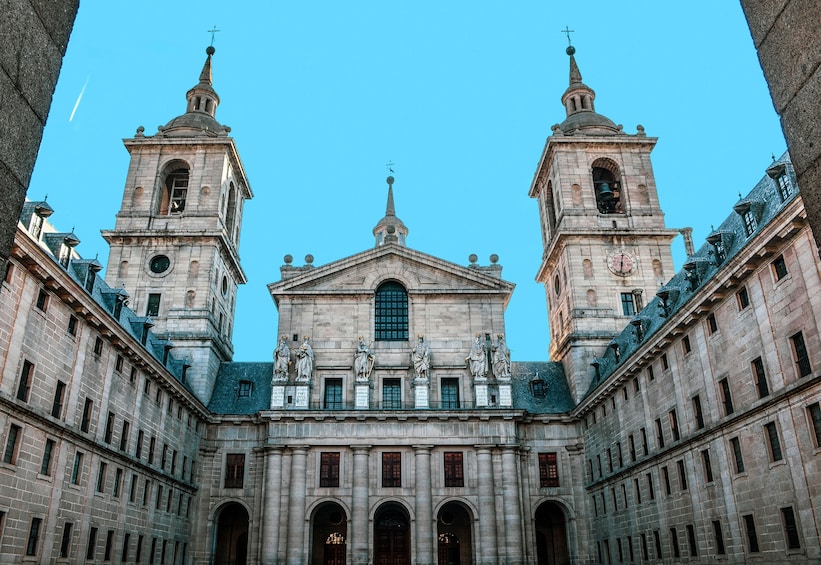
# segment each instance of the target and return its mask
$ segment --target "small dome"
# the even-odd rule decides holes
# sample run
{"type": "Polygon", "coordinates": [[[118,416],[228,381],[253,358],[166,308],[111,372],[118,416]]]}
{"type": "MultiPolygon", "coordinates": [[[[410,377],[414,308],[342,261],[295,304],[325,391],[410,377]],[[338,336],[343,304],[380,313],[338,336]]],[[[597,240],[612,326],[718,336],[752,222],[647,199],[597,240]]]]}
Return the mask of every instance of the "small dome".
{"type": "Polygon", "coordinates": [[[162,128],[162,133],[164,136],[181,137],[190,137],[203,135],[212,136],[216,136],[224,132],[224,127],[211,116],[207,114],[199,112],[189,112],[173,119],[162,128]]]}
{"type": "Polygon", "coordinates": [[[602,115],[592,111],[582,111],[570,115],[559,126],[562,132],[567,134],[578,130],[581,133],[591,135],[610,135],[620,133],[620,128],[608,118],[602,115]]]}

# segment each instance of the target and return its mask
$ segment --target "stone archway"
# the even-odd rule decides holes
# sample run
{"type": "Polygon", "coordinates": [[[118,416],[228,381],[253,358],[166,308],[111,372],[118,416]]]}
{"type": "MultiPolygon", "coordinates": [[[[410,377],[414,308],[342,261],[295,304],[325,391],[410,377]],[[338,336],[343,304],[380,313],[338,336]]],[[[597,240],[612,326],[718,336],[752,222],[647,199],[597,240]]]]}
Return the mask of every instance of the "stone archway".
{"type": "Polygon", "coordinates": [[[377,510],[374,520],[374,565],[410,565],[410,538],[410,519],[405,509],[397,503],[386,503],[377,510]]]}
{"type": "Polygon", "coordinates": [[[541,504],[537,509],[535,515],[535,528],[537,565],[570,565],[568,542],[566,516],[560,505],[554,502],[548,501],[541,504]]]}
{"type": "Polygon", "coordinates": [[[245,565],[247,561],[249,518],[248,512],[241,504],[234,502],[228,502],[217,513],[213,559],[214,565],[245,565]]]}
{"type": "Polygon", "coordinates": [[[334,502],[328,502],[319,506],[313,514],[312,523],[311,565],[346,565],[347,547],[347,518],[345,510],[338,504],[334,502]]]}
{"type": "Polygon", "coordinates": [[[467,565],[473,563],[472,548],[472,527],[473,519],[469,510],[459,502],[448,502],[440,510],[437,517],[437,565],[467,565]]]}

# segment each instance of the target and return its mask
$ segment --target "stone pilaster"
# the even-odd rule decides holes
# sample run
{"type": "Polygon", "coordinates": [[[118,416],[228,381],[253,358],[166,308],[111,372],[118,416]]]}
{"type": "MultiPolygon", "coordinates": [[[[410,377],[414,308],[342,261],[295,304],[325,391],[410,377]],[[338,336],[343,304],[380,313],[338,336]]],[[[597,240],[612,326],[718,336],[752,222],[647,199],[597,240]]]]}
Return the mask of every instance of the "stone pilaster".
{"type": "Polygon", "coordinates": [[[271,445],[265,447],[265,483],[262,542],[262,564],[267,565],[275,565],[277,561],[277,552],[279,543],[280,519],[281,515],[280,498],[280,490],[282,482],[282,453],[284,445],[271,445]]]}
{"type": "Polygon", "coordinates": [[[416,565],[430,565],[434,563],[433,542],[434,538],[432,510],[431,481],[431,455],[432,445],[414,445],[415,455],[415,473],[416,477],[415,500],[416,513],[415,520],[416,530],[415,541],[416,565]]]}
{"type": "Polygon", "coordinates": [[[308,446],[297,446],[292,448],[292,453],[290,491],[290,498],[288,516],[287,565],[302,565],[304,561],[304,544],[305,522],[304,518],[306,494],[306,474],[308,446]]]}
{"type": "Polygon", "coordinates": [[[479,515],[479,532],[482,543],[482,551],[475,562],[482,565],[497,565],[498,559],[496,517],[493,468],[492,459],[492,445],[475,445],[478,465],[478,493],[479,515]]]}
{"type": "Polygon", "coordinates": [[[504,446],[502,453],[502,465],[504,470],[503,493],[503,508],[505,528],[505,542],[506,546],[504,562],[508,565],[517,565],[523,563],[522,558],[523,542],[519,495],[519,467],[517,459],[518,446],[504,446]]]}
{"type": "Polygon", "coordinates": [[[370,445],[351,446],[353,453],[353,476],[351,530],[349,534],[352,550],[352,561],[354,565],[363,565],[369,563],[369,529],[368,525],[369,517],[369,457],[370,445]]]}

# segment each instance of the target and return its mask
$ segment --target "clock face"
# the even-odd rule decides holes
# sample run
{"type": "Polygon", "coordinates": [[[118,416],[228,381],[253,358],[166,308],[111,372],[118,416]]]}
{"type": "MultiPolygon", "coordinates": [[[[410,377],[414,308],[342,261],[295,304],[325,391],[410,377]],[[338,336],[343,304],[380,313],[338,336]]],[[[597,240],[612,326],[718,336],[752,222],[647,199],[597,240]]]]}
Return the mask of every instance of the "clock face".
{"type": "Polygon", "coordinates": [[[610,255],[608,265],[611,271],[615,274],[621,276],[627,276],[633,273],[635,266],[635,262],[632,256],[628,253],[624,251],[616,251],[610,255]]]}

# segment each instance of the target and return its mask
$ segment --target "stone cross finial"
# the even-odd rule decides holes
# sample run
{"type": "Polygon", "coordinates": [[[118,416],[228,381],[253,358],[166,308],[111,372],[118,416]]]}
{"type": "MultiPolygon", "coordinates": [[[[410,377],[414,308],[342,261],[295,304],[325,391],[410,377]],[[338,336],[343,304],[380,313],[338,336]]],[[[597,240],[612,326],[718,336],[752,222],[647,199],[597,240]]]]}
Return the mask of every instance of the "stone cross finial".
{"type": "Polygon", "coordinates": [[[215,24],[212,29],[206,31],[211,34],[211,46],[213,46],[215,38],[215,33],[222,31],[217,29],[215,24]]]}
{"type": "Polygon", "coordinates": [[[571,42],[570,33],[574,33],[575,31],[569,29],[569,26],[565,26],[567,27],[563,30],[561,30],[561,32],[566,34],[567,36],[568,41],[568,45],[571,45],[571,42]]]}

